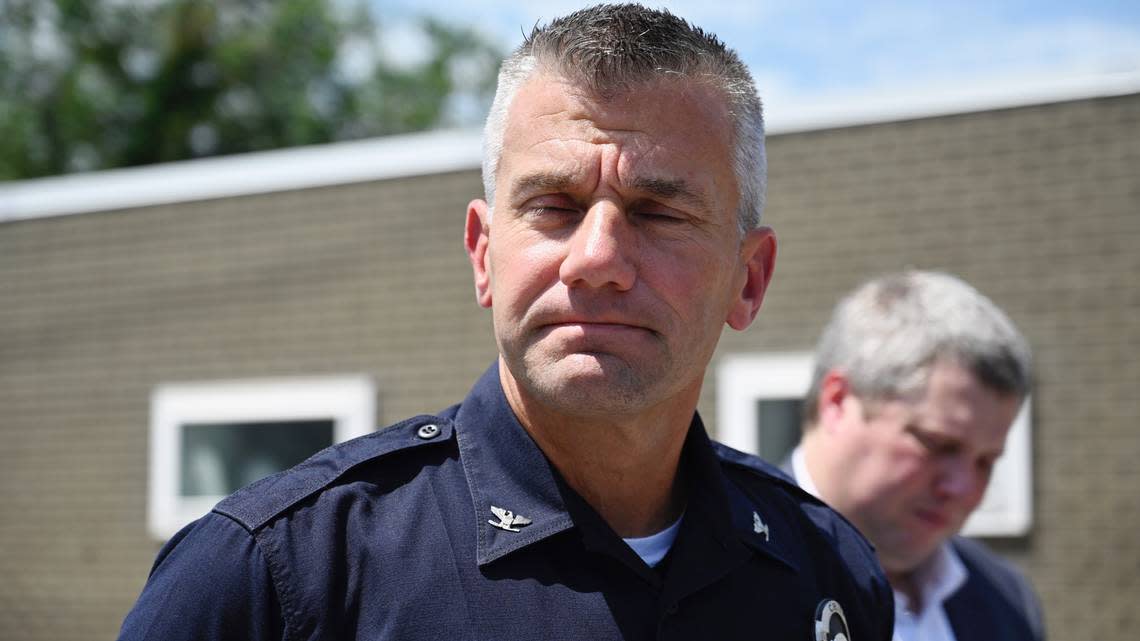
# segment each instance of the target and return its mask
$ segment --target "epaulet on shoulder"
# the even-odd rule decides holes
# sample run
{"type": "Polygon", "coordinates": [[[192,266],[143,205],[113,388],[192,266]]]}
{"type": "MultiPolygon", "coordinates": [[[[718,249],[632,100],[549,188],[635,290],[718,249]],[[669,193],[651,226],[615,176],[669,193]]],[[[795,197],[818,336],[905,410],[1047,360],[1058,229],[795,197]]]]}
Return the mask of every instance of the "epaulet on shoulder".
{"type": "Polygon", "coordinates": [[[324,449],[293,468],[269,476],[244,487],[217,504],[213,511],[230,517],[252,532],[302,500],[328,486],[355,466],[404,450],[449,442],[455,431],[451,420],[440,416],[420,415],[374,432],[324,449]]]}
{"type": "Polygon", "coordinates": [[[786,472],[755,455],[746,453],[715,441],[713,447],[722,464],[741,470],[749,477],[755,480],[779,486],[798,500],[820,505],[825,505],[819,499],[801,488],[786,472]]]}

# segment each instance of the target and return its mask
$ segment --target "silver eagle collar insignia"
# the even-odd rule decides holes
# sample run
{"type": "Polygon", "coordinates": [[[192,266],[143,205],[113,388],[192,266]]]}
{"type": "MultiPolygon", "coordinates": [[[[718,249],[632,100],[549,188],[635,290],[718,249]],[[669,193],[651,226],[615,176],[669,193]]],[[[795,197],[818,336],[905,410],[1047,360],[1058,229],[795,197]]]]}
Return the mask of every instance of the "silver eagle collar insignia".
{"type": "Polygon", "coordinates": [[[525,526],[531,524],[532,520],[520,515],[515,515],[512,511],[492,505],[490,508],[491,512],[498,518],[498,521],[488,519],[488,523],[494,527],[511,532],[520,532],[520,528],[525,526]]]}

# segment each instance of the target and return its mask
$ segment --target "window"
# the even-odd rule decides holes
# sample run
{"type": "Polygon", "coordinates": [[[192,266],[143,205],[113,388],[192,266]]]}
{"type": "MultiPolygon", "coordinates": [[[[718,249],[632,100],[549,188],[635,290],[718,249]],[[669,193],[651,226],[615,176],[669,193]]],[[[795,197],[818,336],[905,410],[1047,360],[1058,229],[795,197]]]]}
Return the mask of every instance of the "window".
{"type": "Polygon", "coordinates": [[[297,464],[326,446],[371,432],[375,424],[375,393],[373,384],[366,377],[328,377],[324,378],[260,380],[162,385],[156,388],[151,398],[150,455],[148,510],[148,529],[155,538],[167,540],[184,525],[208,512],[221,498],[254,481],[297,464]]]}
{"type": "MultiPolygon", "coordinates": [[[[720,362],[717,372],[717,391],[718,439],[732,447],[758,455],[778,466],[798,443],[803,398],[810,384],[813,362],[809,352],[728,356],[720,362]]],[[[1007,438],[1005,453],[995,466],[987,492],[978,508],[966,522],[962,533],[971,536],[1020,536],[1028,533],[1032,523],[1031,417],[1031,399],[1027,399],[1014,422],[1007,438]]]]}
{"type": "Polygon", "coordinates": [[[810,383],[812,361],[810,353],[774,353],[754,356],[731,356],[722,360],[717,370],[717,393],[718,439],[736,449],[755,454],[776,465],[780,465],[799,441],[802,399],[810,383]]]}

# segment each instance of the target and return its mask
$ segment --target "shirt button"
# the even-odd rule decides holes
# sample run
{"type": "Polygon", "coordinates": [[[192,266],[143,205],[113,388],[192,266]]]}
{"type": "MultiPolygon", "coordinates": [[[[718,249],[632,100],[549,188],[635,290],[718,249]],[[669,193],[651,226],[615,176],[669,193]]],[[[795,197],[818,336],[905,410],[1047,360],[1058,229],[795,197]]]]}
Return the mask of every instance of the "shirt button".
{"type": "Polygon", "coordinates": [[[426,424],[418,428],[417,435],[420,439],[427,440],[433,439],[440,434],[440,428],[435,424],[426,424]]]}
{"type": "Polygon", "coordinates": [[[673,603],[666,606],[665,611],[666,614],[671,616],[676,615],[679,609],[677,604],[673,603]]]}

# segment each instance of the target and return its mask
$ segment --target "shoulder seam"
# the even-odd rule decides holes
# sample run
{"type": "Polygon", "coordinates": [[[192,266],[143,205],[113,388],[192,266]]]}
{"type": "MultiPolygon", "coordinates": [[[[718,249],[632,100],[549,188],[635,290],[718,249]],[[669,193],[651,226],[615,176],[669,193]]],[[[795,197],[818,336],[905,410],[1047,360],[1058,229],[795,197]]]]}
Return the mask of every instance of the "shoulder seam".
{"type": "Polygon", "coordinates": [[[421,446],[440,444],[450,441],[454,431],[450,419],[429,415],[421,415],[400,422],[368,435],[327,448],[289,470],[262,479],[242,489],[219,502],[212,511],[230,518],[253,534],[274,518],[287,511],[301,501],[327,487],[352,469],[364,463],[382,458],[396,452],[421,446]],[[346,460],[331,466],[329,470],[310,479],[300,478],[297,487],[281,487],[283,496],[275,501],[264,500],[265,492],[258,493],[258,488],[269,487],[276,483],[286,483],[289,478],[319,465],[329,465],[328,457],[343,451],[351,443],[359,444],[362,439],[373,439],[380,443],[363,453],[353,453],[346,460]],[[440,428],[438,437],[429,439],[417,438],[413,435],[405,441],[395,440],[412,428],[429,423],[437,423],[440,428]],[[390,444],[382,439],[394,439],[390,444]]]}

